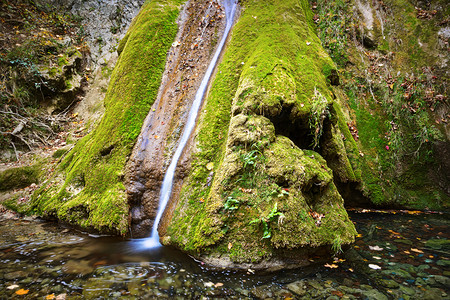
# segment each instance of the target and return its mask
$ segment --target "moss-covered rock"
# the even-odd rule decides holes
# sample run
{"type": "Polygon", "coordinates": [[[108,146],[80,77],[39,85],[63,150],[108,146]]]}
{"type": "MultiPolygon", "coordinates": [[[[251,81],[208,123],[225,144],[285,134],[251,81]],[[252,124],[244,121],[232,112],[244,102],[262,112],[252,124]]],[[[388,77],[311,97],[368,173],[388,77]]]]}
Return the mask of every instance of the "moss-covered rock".
{"type": "Polygon", "coordinates": [[[33,183],[37,183],[39,182],[42,169],[42,163],[37,163],[30,166],[25,166],[7,169],[0,172],[0,191],[4,191],[26,187],[33,183]]]}
{"type": "Polygon", "coordinates": [[[342,181],[356,181],[358,172],[353,171],[359,163],[351,164],[347,151],[357,152],[356,144],[346,144],[341,136],[351,136],[346,125],[341,127],[339,103],[335,101],[328,77],[335,66],[320,44],[311,24],[312,17],[306,1],[265,1],[243,0],[243,10],[211,88],[198,129],[197,150],[193,155],[192,171],[185,183],[163,242],[192,253],[213,264],[237,267],[265,267],[286,265],[288,260],[293,265],[307,264],[308,254],[326,249],[338,251],[341,246],[353,242],[356,231],[343,206],[343,200],[335,185],[331,164],[342,181]]]}
{"type": "MultiPolygon", "coordinates": [[[[390,0],[379,2],[362,0],[346,1],[322,1],[314,6],[315,20],[322,43],[339,68],[341,86],[332,88],[347,105],[346,109],[352,117],[346,121],[352,128],[360,153],[347,151],[350,156],[361,156],[357,161],[361,173],[354,173],[362,179],[359,188],[366,198],[353,197],[352,204],[360,206],[368,205],[415,209],[447,209],[450,204],[450,174],[448,165],[450,149],[448,119],[444,116],[449,114],[447,81],[449,74],[446,62],[449,58],[448,51],[447,18],[450,7],[445,1],[435,0],[426,2],[403,0],[390,0]]],[[[350,163],[355,168],[354,159],[350,159],[350,163]]],[[[354,140],[346,138],[344,144],[354,140]]]]}
{"type": "Polygon", "coordinates": [[[166,54],[175,36],[177,29],[176,21],[181,1],[160,0],[146,2],[133,24],[122,46],[123,50],[112,74],[105,101],[105,113],[97,128],[79,142],[63,159],[56,174],[51,178],[33,195],[33,211],[45,216],[52,216],[76,225],[101,231],[108,231],[125,234],[128,228],[128,208],[123,181],[125,164],[131,151],[145,117],[156,97],[164,67],[166,54]]]}

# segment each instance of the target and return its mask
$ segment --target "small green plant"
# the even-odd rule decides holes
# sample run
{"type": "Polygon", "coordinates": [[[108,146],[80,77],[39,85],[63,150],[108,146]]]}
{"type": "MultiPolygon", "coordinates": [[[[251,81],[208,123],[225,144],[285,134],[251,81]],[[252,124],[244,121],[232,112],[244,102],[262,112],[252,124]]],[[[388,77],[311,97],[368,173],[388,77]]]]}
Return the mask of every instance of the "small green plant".
{"type": "Polygon", "coordinates": [[[240,204],[240,201],[230,196],[229,196],[225,202],[224,205],[224,209],[227,211],[233,211],[238,209],[240,204]]]}
{"type": "Polygon", "coordinates": [[[246,153],[241,156],[241,159],[244,164],[244,169],[246,169],[248,167],[255,167],[258,156],[257,157],[258,152],[257,150],[253,150],[251,151],[246,153]]]}
{"type": "Polygon", "coordinates": [[[266,239],[271,237],[271,232],[270,223],[275,221],[280,217],[284,217],[284,214],[278,211],[277,207],[277,203],[275,203],[273,208],[270,213],[266,216],[265,217],[257,218],[251,221],[249,224],[262,224],[263,228],[263,239],[266,239]]]}
{"type": "Polygon", "coordinates": [[[314,95],[312,99],[312,104],[309,122],[310,129],[314,131],[313,149],[319,145],[319,141],[323,131],[323,123],[327,116],[328,117],[330,113],[328,107],[328,102],[326,98],[318,91],[316,87],[314,89],[314,95]]]}
{"type": "Polygon", "coordinates": [[[335,255],[339,254],[339,253],[343,252],[342,249],[342,242],[343,242],[340,236],[341,235],[336,235],[333,241],[331,248],[335,255]]]}

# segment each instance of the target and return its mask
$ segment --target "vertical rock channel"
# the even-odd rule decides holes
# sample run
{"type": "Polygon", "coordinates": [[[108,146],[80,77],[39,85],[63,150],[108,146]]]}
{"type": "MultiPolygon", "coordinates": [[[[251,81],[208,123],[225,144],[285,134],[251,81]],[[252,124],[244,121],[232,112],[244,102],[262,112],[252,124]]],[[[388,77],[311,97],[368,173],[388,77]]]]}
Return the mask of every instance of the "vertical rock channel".
{"type": "Polygon", "coordinates": [[[185,148],[192,140],[191,136],[204,95],[233,23],[237,5],[234,0],[225,0],[221,2],[200,1],[188,2],[185,6],[179,20],[180,29],[177,38],[168,54],[165,74],[156,100],[145,121],[127,168],[127,192],[130,208],[131,233],[133,237],[147,237],[153,224],[150,241],[152,245],[159,245],[158,226],[171,196],[173,187],[176,190],[184,174],[187,158],[183,152],[185,148]],[[181,158],[179,173],[174,173],[181,158]]]}

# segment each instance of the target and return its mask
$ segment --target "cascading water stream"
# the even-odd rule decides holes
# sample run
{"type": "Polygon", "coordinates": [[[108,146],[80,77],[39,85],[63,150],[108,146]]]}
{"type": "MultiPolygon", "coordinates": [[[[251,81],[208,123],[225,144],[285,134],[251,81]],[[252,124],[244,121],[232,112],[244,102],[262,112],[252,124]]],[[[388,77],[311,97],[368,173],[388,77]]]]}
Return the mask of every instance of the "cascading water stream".
{"type": "Polygon", "coordinates": [[[198,113],[200,107],[210,79],[218,60],[234,21],[234,17],[236,12],[237,3],[233,0],[223,0],[222,2],[225,9],[226,21],[226,26],[223,36],[211,61],[207,69],[203,79],[196,94],[191,108],[181,137],[177,148],[173,156],[170,164],[165,174],[161,188],[159,200],[159,205],[157,215],[154,222],[150,238],[145,241],[145,246],[148,248],[154,248],[162,246],[159,241],[158,226],[163,214],[171,195],[175,170],[179,159],[190,136],[195,126],[198,113]]]}

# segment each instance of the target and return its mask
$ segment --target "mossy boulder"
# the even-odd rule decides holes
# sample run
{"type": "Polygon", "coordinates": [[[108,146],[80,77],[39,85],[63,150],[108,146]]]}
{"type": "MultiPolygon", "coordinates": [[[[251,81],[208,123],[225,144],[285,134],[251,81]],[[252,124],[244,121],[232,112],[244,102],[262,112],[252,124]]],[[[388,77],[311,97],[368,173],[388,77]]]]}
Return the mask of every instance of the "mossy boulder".
{"type": "Polygon", "coordinates": [[[0,191],[4,191],[26,187],[33,183],[38,183],[40,178],[42,165],[40,162],[30,166],[25,166],[7,169],[0,171],[0,191]]]}
{"type": "Polygon", "coordinates": [[[358,181],[355,171],[358,165],[357,158],[347,154],[357,152],[356,144],[343,142],[343,136],[351,136],[344,120],[340,120],[342,112],[330,86],[331,82],[327,78],[335,65],[321,46],[311,24],[312,17],[308,1],[263,1],[249,0],[243,1],[242,15],[237,23],[222,62],[219,67],[198,126],[196,141],[197,148],[193,155],[192,170],[184,185],[162,242],[189,252],[214,265],[237,267],[273,268],[290,265],[295,266],[308,264],[308,256],[313,253],[339,251],[342,246],[353,242],[356,231],[343,206],[344,202],[336,187],[333,167],[342,182],[358,181]]]}
{"type": "Polygon", "coordinates": [[[128,232],[128,207],[123,180],[125,165],[139,132],[143,121],[156,97],[164,67],[167,52],[177,32],[176,18],[177,18],[181,1],[159,0],[161,1],[147,1],[134,21],[122,46],[123,50],[112,74],[105,100],[105,114],[97,127],[89,134],[77,143],[72,150],[65,155],[56,172],[32,197],[32,210],[41,215],[56,218],[75,225],[100,231],[124,234],[128,232]]]}

